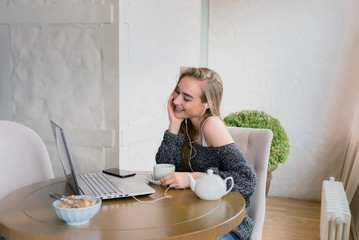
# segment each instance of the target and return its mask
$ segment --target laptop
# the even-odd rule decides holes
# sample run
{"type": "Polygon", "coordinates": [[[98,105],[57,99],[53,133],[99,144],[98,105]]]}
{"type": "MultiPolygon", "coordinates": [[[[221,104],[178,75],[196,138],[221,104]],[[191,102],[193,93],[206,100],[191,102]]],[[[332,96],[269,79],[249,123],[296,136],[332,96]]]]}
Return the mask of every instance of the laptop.
{"type": "Polygon", "coordinates": [[[53,133],[61,162],[66,178],[66,180],[76,195],[89,195],[96,196],[102,199],[110,199],[153,194],[156,191],[145,183],[140,181],[133,177],[121,178],[109,175],[101,172],[85,173],[80,175],[76,173],[70,154],[63,129],[54,122],[50,121],[53,133]]]}

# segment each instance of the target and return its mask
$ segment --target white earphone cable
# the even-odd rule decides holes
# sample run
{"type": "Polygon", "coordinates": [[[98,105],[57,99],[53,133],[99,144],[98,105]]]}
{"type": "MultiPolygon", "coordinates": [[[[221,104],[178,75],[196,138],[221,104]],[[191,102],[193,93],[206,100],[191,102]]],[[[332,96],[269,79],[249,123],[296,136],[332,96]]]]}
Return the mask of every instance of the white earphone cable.
{"type": "MultiPolygon", "coordinates": [[[[154,200],[148,201],[144,201],[140,200],[134,196],[132,194],[131,197],[133,198],[137,201],[144,204],[150,204],[158,201],[164,199],[170,199],[173,197],[169,195],[166,195],[168,190],[173,187],[176,186],[181,186],[177,184],[175,184],[171,186],[168,186],[164,193],[164,196],[160,198],[154,200]]],[[[183,186],[182,188],[184,189],[183,186]]]]}
{"type": "Polygon", "coordinates": [[[200,118],[199,123],[199,135],[197,140],[191,141],[191,139],[188,132],[187,121],[187,119],[185,119],[185,122],[186,134],[189,140],[190,150],[190,157],[188,161],[189,167],[192,172],[194,172],[194,171],[191,165],[191,159],[195,157],[196,155],[196,150],[193,146],[192,143],[197,142],[201,137],[201,123],[202,117],[205,111],[206,111],[207,103],[205,107],[205,108],[200,118]],[[194,152],[193,157],[192,154],[192,149],[194,152]]]}

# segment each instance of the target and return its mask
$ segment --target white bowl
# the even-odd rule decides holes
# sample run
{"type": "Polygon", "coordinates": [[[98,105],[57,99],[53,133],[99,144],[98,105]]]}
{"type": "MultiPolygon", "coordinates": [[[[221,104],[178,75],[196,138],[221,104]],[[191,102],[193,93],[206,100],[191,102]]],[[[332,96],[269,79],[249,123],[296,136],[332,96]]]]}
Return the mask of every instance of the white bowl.
{"type": "MultiPolygon", "coordinates": [[[[56,200],[52,203],[54,208],[56,213],[61,220],[66,221],[67,224],[72,225],[79,225],[86,224],[90,219],[96,215],[99,210],[101,206],[102,201],[100,198],[93,196],[86,195],[88,198],[92,200],[96,200],[97,204],[94,205],[89,207],[75,208],[63,208],[58,206],[61,202],[60,200],[56,200]]],[[[85,196],[85,195],[77,195],[74,197],[79,198],[81,198],[85,196]]]]}

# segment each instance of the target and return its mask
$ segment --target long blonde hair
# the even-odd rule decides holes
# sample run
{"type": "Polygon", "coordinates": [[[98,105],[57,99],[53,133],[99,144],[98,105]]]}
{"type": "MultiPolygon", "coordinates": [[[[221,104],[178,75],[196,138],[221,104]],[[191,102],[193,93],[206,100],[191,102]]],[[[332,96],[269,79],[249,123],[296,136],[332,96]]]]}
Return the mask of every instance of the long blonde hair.
{"type": "MultiPolygon", "coordinates": [[[[223,84],[221,79],[219,75],[214,71],[210,69],[206,68],[200,68],[188,67],[183,69],[182,69],[177,83],[175,89],[176,89],[181,80],[186,76],[192,77],[198,80],[206,83],[204,86],[202,93],[200,97],[202,103],[208,103],[209,108],[203,113],[200,123],[200,127],[202,124],[208,117],[212,116],[216,116],[220,117],[220,106],[223,93],[223,84]]],[[[191,169],[189,161],[190,161],[192,151],[191,140],[193,141],[194,136],[196,135],[196,131],[191,122],[192,121],[187,121],[187,127],[184,120],[181,125],[180,131],[185,135],[185,142],[181,148],[181,165],[182,171],[190,171],[191,169]]]]}

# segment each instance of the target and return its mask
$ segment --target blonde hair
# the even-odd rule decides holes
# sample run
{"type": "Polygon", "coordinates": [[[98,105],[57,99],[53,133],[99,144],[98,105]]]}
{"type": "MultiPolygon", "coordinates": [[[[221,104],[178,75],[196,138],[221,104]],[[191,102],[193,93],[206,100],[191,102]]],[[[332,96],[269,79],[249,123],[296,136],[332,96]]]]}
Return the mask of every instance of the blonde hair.
{"type": "MultiPolygon", "coordinates": [[[[178,81],[176,85],[176,89],[181,80],[186,76],[192,77],[200,81],[205,82],[202,93],[200,97],[202,103],[207,103],[209,108],[204,112],[200,123],[200,127],[202,124],[208,117],[212,116],[216,116],[220,117],[220,106],[222,98],[223,92],[223,84],[221,79],[219,75],[214,71],[210,69],[206,68],[200,68],[188,67],[186,68],[182,68],[178,81]]],[[[185,142],[181,148],[181,165],[182,171],[191,171],[189,160],[190,160],[192,151],[191,142],[196,133],[191,121],[188,120],[187,127],[184,120],[181,125],[180,131],[185,135],[185,142]]]]}

